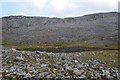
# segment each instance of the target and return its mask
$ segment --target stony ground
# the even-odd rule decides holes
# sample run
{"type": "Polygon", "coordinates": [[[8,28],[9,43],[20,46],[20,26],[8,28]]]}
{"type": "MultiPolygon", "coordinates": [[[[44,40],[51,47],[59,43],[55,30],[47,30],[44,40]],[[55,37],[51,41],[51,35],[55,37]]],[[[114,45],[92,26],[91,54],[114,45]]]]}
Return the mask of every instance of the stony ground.
{"type": "MultiPolygon", "coordinates": [[[[120,74],[118,71],[119,68],[115,67],[116,66],[110,67],[106,66],[107,62],[99,58],[101,56],[96,57],[97,53],[98,52],[89,52],[89,55],[88,54],[87,52],[68,53],[55,53],[49,52],[31,51],[21,51],[14,49],[8,49],[4,48],[3,50],[2,48],[2,73],[3,79],[1,80],[16,80],[27,79],[29,80],[49,78],[78,78],[85,79],[106,80],[107,78],[111,79],[118,80],[120,79],[120,74]],[[90,54],[90,57],[87,56],[89,56],[90,54]]],[[[113,58],[111,63],[117,63],[116,59],[113,58]]],[[[117,54],[117,51],[114,51],[114,54],[117,54]]],[[[110,56],[113,54],[109,55],[110,56]]],[[[106,58],[107,60],[107,55],[106,58]]],[[[114,55],[113,56],[114,58],[114,55]]]]}

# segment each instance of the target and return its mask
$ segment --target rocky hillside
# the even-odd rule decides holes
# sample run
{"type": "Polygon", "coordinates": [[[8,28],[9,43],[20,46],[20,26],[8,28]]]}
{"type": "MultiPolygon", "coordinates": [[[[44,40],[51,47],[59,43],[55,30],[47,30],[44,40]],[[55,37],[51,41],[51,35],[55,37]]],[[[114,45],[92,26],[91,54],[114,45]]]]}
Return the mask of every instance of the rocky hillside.
{"type": "MultiPolygon", "coordinates": [[[[118,52],[117,50],[111,51],[99,51],[87,52],[69,53],[54,53],[48,52],[50,53],[45,52],[35,51],[21,51],[14,49],[8,49],[4,48],[6,49],[2,49],[2,73],[3,79],[1,80],[46,80],[46,78],[50,79],[51,80],[66,80],[66,79],[63,78],[68,78],[67,80],[70,78],[74,78],[79,80],[119,80],[120,78],[120,71],[119,73],[120,68],[118,66],[118,52]]],[[[70,80],[74,80],[75,79],[70,79],[70,80]]]]}
{"type": "Polygon", "coordinates": [[[118,28],[117,21],[118,13],[116,12],[111,12],[109,13],[100,13],[87,15],[79,17],[62,18],[58,18],[40,17],[36,17],[18,16],[12,16],[2,17],[2,31],[3,43],[4,45],[9,44],[35,44],[59,42],[73,42],[78,41],[82,43],[86,43],[98,45],[113,45],[117,44],[118,38],[118,28]]]}
{"type": "Polygon", "coordinates": [[[0,68],[0,79],[5,80],[37,80],[42,79],[42,80],[47,78],[53,80],[51,79],[57,78],[62,80],[64,78],[76,78],[86,80],[119,80],[120,78],[120,73],[119,71],[120,69],[118,57],[118,46],[117,48],[118,42],[118,13],[116,12],[111,12],[109,13],[100,13],[87,15],[79,17],[63,18],[58,18],[38,17],[16,16],[9,16],[0,18],[1,21],[2,19],[2,48],[0,56],[2,60],[2,68],[0,68]]]}

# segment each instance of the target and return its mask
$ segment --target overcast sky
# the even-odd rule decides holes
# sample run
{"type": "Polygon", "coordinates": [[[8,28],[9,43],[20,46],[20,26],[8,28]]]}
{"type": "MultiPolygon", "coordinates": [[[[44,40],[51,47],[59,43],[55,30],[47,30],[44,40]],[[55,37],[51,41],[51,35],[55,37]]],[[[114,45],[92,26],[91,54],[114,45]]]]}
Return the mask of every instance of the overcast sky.
{"type": "Polygon", "coordinates": [[[118,11],[118,1],[120,0],[1,0],[0,3],[0,9],[1,7],[0,13],[1,11],[0,16],[20,15],[31,16],[38,16],[55,17],[72,17],[81,16],[87,14],[97,13],[102,12],[111,12],[118,11]]]}

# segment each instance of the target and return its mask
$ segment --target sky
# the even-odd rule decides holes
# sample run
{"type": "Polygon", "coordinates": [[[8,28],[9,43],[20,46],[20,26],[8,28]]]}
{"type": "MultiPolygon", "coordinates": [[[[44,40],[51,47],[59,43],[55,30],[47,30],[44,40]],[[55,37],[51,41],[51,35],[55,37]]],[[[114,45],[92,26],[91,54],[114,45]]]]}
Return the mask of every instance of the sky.
{"type": "Polygon", "coordinates": [[[81,16],[83,15],[96,13],[103,12],[117,12],[118,10],[118,4],[119,0],[0,0],[0,17],[14,15],[18,15],[31,16],[54,17],[61,17],[59,18],[72,17],[81,16]]]}

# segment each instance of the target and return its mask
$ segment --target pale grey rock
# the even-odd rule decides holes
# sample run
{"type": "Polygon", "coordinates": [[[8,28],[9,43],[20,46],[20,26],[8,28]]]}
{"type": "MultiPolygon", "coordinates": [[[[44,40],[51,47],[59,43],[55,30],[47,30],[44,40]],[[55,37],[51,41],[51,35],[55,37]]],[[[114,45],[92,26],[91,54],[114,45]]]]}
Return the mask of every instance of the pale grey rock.
{"type": "Polygon", "coordinates": [[[47,52],[36,51],[36,54],[45,54],[47,52]]]}
{"type": "Polygon", "coordinates": [[[41,76],[46,76],[50,73],[48,72],[43,72],[38,74],[41,76]]]}
{"type": "Polygon", "coordinates": [[[49,65],[45,64],[41,64],[41,67],[47,67],[49,65]]]}
{"type": "Polygon", "coordinates": [[[11,67],[10,70],[10,72],[14,72],[16,69],[13,67],[11,67]]]}
{"type": "Polygon", "coordinates": [[[18,61],[23,61],[25,59],[23,57],[19,56],[18,55],[15,59],[18,61]]]}
{"type": "Polygon", "coordinates": [[[23,72],[19,73],[17,73],[17,75],[22,76],[23,76],[23,77],[27,74],[23,72]]]}
{"type": "Polygon", "coordinates": [[[68,70],[73,70],[72,67],[68,66],[65,68],[68,70]]]}
{"type": "Polygon", "coordinates": [[[81,75],[81,71],[76,68],[74,68],[73,70],[73,74],[74,73],[77,75],[81,75]]]}
{"type": "Polygon", "coordinates": [[[23,77],[26,78],[31,78],[33,76],[29,73],[28,73],[23,77]]]}

